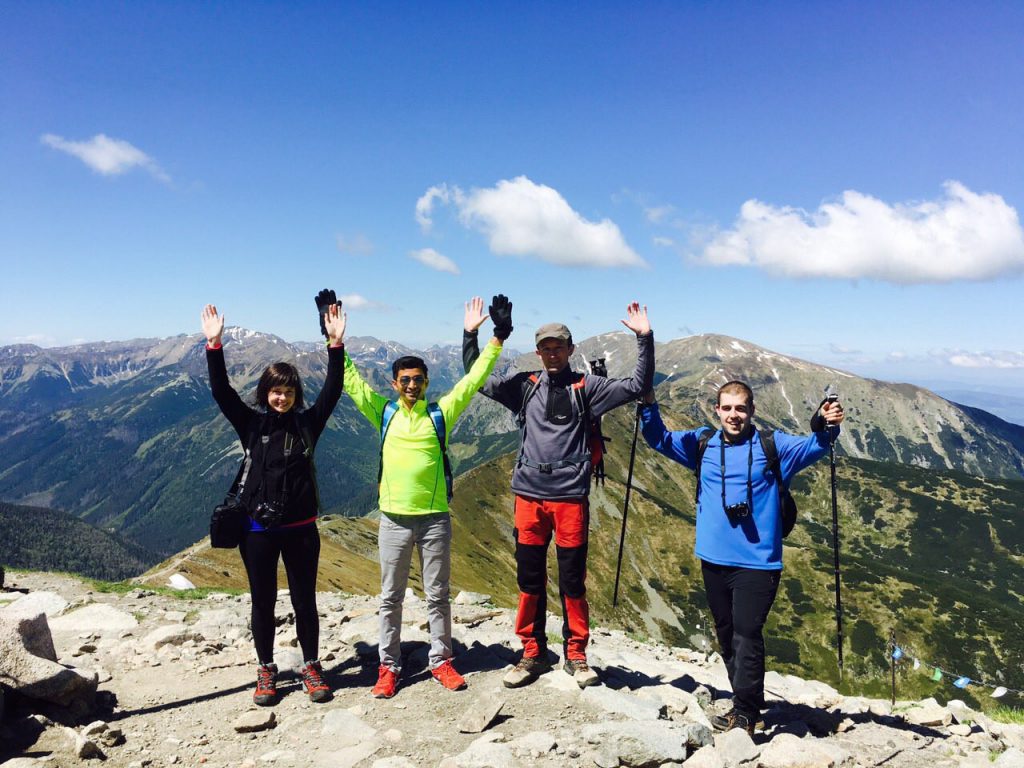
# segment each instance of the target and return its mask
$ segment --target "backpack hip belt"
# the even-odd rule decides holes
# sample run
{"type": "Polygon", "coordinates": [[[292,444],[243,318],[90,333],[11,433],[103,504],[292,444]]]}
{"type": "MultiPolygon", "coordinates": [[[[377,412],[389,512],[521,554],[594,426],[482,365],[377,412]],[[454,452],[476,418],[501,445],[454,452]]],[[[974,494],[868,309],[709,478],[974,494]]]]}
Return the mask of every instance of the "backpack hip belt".
{"type": "Polygon", "coordinates": [[[577,466],[585,463],[591,460],[590,454],[579,454],[565,459],[553,462],[535,462],[520,454],[517,464],[537,469],[543,474],[550,474],[553,470],[563,468],[569,466],[577,466]]]}

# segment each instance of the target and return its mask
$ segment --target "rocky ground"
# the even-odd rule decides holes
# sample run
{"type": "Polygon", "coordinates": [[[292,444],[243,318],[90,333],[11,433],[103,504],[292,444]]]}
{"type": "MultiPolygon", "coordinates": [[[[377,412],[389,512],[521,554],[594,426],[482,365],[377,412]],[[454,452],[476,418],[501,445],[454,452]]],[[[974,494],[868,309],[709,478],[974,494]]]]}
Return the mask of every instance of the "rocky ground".
{"type": "Polygon", "coordinates": [[[300,665],[286,592],[280,594],[277,662],[285,673],[280,703],[269,709],[250,705],[256,666],[247,624],[248,596],[214,595],[196,602],[139,589],[122,595],[91,592],[88,585],[67,576],[14,573],[7,582],[28,591],[0,593],[0,624],[10,628],[15,618],[36,615],[35,647],[43,612],[59,663],[76,669],[75,683],[98,681],[98,693],[75,694],[89,698],[57,706],[17,692],[9,667],[23,651],[6,645],[0,658],[0,679],[5,683],[0,730],[0,760],[3,766],[251,766],[358,766],[369,768],[524,766],[763,766],[767,768],[805,766],[1024,766],[1024,727],[999,724],[955,701],[943,707],[932,701],[899,703],[843,697],[825,684],[769,673],[770,706],[753,741],[743,731],[713,734],[707,717],[728,704],[724,667],[716,655],[640,643],[618,632],[594,631],[590,658],[603,684],[582,691],[558,666],[531,686],[513,691],[502,687],[502,674],[514,660],[511,613],[489,607],[483,596],[461,595],[454,606],[457,666],[467,677],[468,690],[451,693],[437,684],[426,669],[425,603],[410,595],[403,634],[406,662],[399,694],[390,700],[374,700],[368,693],[377,676],[375,600],[329,593],[319,595],[324,668],[335,691],[332,702],[311,704],[292,673],[300,665]]]}

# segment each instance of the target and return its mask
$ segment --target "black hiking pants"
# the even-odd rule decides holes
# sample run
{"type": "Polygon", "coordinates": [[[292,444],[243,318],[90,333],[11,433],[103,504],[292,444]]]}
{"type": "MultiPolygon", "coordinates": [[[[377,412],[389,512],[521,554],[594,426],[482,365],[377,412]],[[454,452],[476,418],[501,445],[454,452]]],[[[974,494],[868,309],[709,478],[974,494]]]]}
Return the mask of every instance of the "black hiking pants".
{"type": "Polygon", "coordinates": [[[727,668],[733,692],[733,707],[754,721],[764,705],[765,646],[762,630],[777,593],[781,570],[761,570],[717,565],[702,560],[702,571],[707,600],[714,620],[717,639],[727,668]]]}
{"type": "Polygon", "coordinates": [[[240,553],[247,571],[252,600],[251,627],[257,656],[261,664],[268,664],[274,661],[275,607],[278,586],[277,582],[278,560],[283,560],[295,621],[297,638],[305,661],[318,659],[319,621],[316,603],[316,580],[320,548],[320,540],[316,523],[291,529],[287,528],[261,532],[247,532],[240,543],[240,553]]]}

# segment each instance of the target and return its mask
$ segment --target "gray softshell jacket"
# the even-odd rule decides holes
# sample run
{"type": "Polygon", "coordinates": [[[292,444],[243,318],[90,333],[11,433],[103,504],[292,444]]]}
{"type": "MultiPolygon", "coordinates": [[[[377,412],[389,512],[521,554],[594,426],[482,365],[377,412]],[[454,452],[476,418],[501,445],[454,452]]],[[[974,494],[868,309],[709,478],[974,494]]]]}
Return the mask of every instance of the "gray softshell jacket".
{"type": "MultiPolygon", "coordinates": [[[[550,500],[583,498],[589,494],[591,469],[589,450],[586,444],[586,427],[571,386],[583,378],[583,394],[589,404],[590,418],[595,418],[623,404],[637,399],[653,386],[654,364],[653,332],[637,337],[638,357],[632,378],[615,379],[574,372],[567,368],[553,377],[543,371],[537,373],[539,385],[526,404],[525,420],[520,453],[512,478],[512,491],[518,495],[550,500]],[[570,464],[550,468],[533,466],[537,464],[557,464],[569,460],[570,464]]],[[[531,385],[529,372],[520,372],[507,376],[492,374],[479,391],[518,415],[531,385]]],[[[471,365],[477,345],[476,333],[465,333],[463,345],[464,363],[471,365]]]]}

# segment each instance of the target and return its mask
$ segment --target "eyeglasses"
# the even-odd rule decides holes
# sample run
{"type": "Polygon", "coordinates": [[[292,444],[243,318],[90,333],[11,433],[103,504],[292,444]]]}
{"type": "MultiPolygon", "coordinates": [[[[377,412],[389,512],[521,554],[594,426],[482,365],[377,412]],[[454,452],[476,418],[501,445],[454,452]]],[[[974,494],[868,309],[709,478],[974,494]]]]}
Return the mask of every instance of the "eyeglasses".
{"type": "Polygon", "coordinates": [[[399,382],[401,386],[406,386],[411,383],[419,384],[423,384],[426,379],[423,375],[417,375],[415,376],[403,376],[399,378],[399,382]]]}

